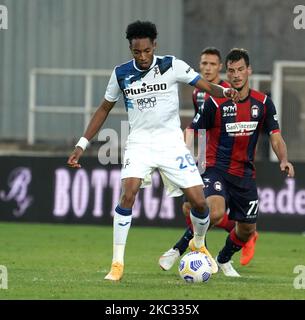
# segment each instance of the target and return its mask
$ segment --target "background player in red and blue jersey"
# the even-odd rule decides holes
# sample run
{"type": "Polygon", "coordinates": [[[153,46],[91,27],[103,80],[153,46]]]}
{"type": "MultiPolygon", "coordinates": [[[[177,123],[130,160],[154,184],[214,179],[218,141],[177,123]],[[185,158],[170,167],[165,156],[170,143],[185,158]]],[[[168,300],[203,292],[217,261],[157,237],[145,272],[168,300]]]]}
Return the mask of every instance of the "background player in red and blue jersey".
{"type": "MultiPolygon", "coordinates": [[[[200,55],[199,68],[201,76],[206,80],[215,84],[217,84],[227,88],[230,87],[230,84],[220,78],[220,73],[222,69],[223,63],[222,65],[222,60],[220,52],[217,48],[213,47],[208,47],[203,49],[200,55]]],[[[192,97],[195,114],[194,112],[194,117],[199,112],[201,107],[204,103],[210,96],[208,93],[202,91],[197,88],[193,89],[192,97]]]]}
{"type": "MultiPolygon", "coordinates": [[[[200,55],[199,66],[200,73],[203,78],[211,83],[218,84],[227,88],[231,86],[228,82],[221,80],[220,76],[220,72],[222,69],[222,61],[220,51],[214,47],[208,47],[203,49],[200,55]]],[[[193,229],[190,217],[191,204],[187,201],[184,201],[182,209],[185,216],[188,227],[182,236],[172,248],[167,251],[160,257],[159,262],[162,269],[169,270],[183,253],[185,252],[188,247],[189,242],[193,237],[193,229]]],[[[192,97],[195,114],[195,116],[202,110],[205,101],[211,96],[199,89],[195,88],[193,92],[192,97]]],[[[228,219],[228,215],[225,211],[223,218],[216,226],[224,229],[229,232],[235,227],[235,222],[228,219]]]]}
{"type": "Polygon", "coordinates": [[[233,254],[239,251],[256,231],[256,222],[258,214],[258,197],[255,176],[254,162],[256,145],[258,140],[259,133],[263,130],[269,134],[272,147],[280,162],[280,170],[286,172],[290,178],[294,176],[294,167],[288,160],[286,145],[280,132],[275,106],[270,98],[265,94],[249,88],[249,77],[252,71],[249,62],[249,55],[245,49],[232,49],[226,57],[226,70],[228,79],[232,87],[238,90],[240,94],[240,100],[236,104],[229,99],[218,99],[211,97],[205,102],[202,112],[194,118],[191,127],[194,129],[207,128],[206,170],[203,176],[205,185],[204,191],[210,210],[211,224],[216,224],[222,218],[227,204],[230,209],[230,218],[238,222],[227,238],[225,245],[216,258],[219,266],[226,276],[239,276],[230,261],[233,254]]]}

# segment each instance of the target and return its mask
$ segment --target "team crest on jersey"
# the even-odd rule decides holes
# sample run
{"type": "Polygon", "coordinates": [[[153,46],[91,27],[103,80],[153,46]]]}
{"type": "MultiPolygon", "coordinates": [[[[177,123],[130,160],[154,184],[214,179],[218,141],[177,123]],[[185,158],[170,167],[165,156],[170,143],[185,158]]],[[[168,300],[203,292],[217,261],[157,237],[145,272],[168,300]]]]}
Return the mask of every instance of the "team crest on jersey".
{"type": "Polygon", "coordinates": [[[160,74],[160,70],[157,64],[153,69],[154,73],[154,78],[158,75],[160,74]]]}
{"type": "Polygon", "coordinates": [[[222,189],[222,183],[220,181],[216,181],[214,184],[214,189],[217,191],[221,191],[222,189]]]}
{"type": "Polygon", "coordinates": [[[257,105],[253,105],[251,108],[251,114],[252,118],[257,118],[259,115],[259,107],[257,105]]]}
{"type": "Polygon", "coordinates": [[[130,166],[130,159],[128,158],[126,159],[125,159],[123,167],[126,169],[129,164],[130,166]]]}

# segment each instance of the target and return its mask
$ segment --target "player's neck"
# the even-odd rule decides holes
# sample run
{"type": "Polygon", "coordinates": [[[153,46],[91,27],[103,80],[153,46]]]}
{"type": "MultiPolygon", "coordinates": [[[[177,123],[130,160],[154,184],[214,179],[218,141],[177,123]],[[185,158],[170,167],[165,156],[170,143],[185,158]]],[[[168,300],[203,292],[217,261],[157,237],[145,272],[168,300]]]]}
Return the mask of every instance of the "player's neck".
{"type": "Polygon", "coordinates": [[[239,91],[240,99],[238,100],[242,100],[241,101],[246,99],[248,97],[250,90],[249,86],[244,86],[240,92],[239,91]]]}
{"type": "Polygon", "coordinates": [[[156,57],[154,54],[151,62],[148,68],[144,69],[140,68],[142,67],[138,65],[135,59],[133,59],[134,61],[134,65],[137,70],[141,71],[145,71],[149,70],[155,65],[156,61],[156,57]]]}
{"type": "Polygon", "coordinates": [[[221,81],[220,77],[219,76],[217,77],[211,81],[210,82],[214,84],[219,85],[219,84],[221,81]]]}
{"type": "Polygon", "coordinates": [[[221,81],[220,77],[219,77],[215,78],[216,79],[212,82],[215,84],[219,85],[221,81]]]}

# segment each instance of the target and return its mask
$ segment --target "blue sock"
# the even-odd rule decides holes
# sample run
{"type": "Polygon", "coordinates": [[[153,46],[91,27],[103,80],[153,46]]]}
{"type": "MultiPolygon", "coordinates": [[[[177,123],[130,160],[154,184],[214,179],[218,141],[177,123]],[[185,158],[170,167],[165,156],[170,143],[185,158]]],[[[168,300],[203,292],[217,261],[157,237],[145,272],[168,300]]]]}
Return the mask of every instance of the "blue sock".
{"type": "Polygon", "coordinates": [[[189,242],[193,237],[193,231],[191,227],[188,227],[185,232],[184,234],[179,241],[175,244],[173,248],[176,249],[178,249],[181,256],[184,252],[185,252],[188,247],[189,242]]]}
{"type": "Polygon", "coordinates": [[[217,259],[219,263],[226,263],[231,260],[231,257],[243,247],[239,244],[241,243],[236,243],[232,237],[231,232],[227,237],[225,245],[223,248],[219,253],[217,259]]]}

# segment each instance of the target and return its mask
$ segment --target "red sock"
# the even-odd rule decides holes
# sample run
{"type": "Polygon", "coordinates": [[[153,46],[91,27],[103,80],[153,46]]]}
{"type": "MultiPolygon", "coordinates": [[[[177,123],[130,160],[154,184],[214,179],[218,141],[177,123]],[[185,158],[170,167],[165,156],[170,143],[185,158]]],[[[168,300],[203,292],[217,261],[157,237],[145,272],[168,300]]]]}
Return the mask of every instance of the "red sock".
{"type": "Polygon", "coordinates": [[[193,226],[191,220],[190,215],[186,215],[188,216],[185,216],[186,222],[189,228],[190,227],[193,231],[193,226]]]}
{"type": "Polygon", "coordinates": [[[228,233],[229,232],[235,227],[235,221],[233,220],[229,220],[229,216],[228,216],[227,212],[225,212],[222,220],[216,225],[215,226],[219,228],[225,229],[228,233]]]}
{"type": "Polygon", "coordinates": [[[235,245],[241,247],[245,247],[243,246],[247,243],[242,241],[237,237],[235,230],[234,228],[230,233],[229,236],[231,240],[235,245]]]}

